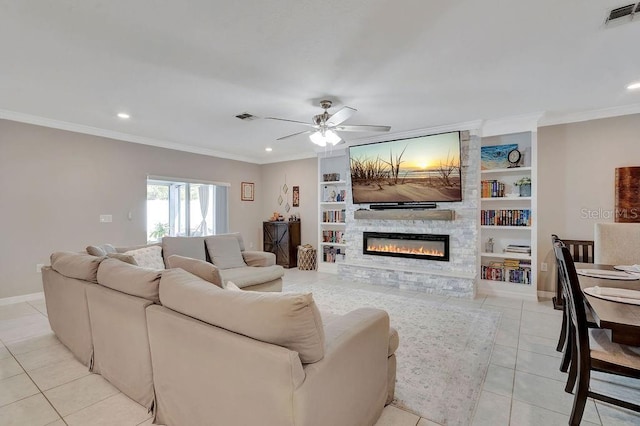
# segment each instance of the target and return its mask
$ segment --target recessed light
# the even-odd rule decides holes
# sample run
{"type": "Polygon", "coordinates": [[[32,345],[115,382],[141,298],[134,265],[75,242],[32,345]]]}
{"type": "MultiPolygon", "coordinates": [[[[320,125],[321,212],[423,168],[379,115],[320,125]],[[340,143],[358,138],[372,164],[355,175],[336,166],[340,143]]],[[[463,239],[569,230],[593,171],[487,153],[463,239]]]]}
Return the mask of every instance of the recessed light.
{"type": "Polygon", "coordinates": [[[630,90],[640,89],[640,82],[635,82],[637,83],[633,83],[627,86],[627,89],[630,90]]]}
{"type": "Polygon", "coordinates": [[[272,148],[271,147],[267,147],[266,149],[265,147],[265,151],[270,152],[272,151],[272,148]]]}
{"type": "Polygon", "coordinates": [[[118,113],[117,116],[118,117],[122,119],[129,119],[130,117],[130,115],[126,113],[122,112],[120,113],[118,113]]]}

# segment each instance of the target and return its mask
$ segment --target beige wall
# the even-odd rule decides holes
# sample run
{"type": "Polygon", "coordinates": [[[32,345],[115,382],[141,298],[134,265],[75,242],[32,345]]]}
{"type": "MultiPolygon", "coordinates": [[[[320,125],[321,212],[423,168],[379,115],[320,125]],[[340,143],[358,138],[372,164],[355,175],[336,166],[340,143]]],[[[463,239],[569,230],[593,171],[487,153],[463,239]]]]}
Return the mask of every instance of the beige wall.
{"type": "Polygon", "coordinates": [[[583,239],[592,240],[594,224],[600,222],[613,222],[615,168],[627,166],[640,166],[640,114],[632,115],[538,128],[538,151],[539,155],[538,180],[538,262],[549,262],[549,273],[540,272],[538,290],[555,291],[555,274],[551,249],[550,236],[553,232],[566,239],[583,239]]]}
{"type": "MultiPolygon", "coordinates": [[[[36,263],[48,264],[51,252],[58,250],[82,251],[88,244],[112,243],[126,245],[146,243],[146,176],[151,175],[230,182],[229,205],[230,230],[242,232],[248,246],[260,247],[261,223],[265,216],[261,207],[265,193],[261,179],[261,166],[253,164],[181,152],[9,121],[0,120],[0,223],[2,227],[0,239],[0,298],[22,295],[42,291],[40,274],[36,272],[36,263]],[[255,202],[240,201],[240,185],[242,181],[255,182],[255,202]],[[112,214],[113,223],[99,223],[99,214],[112,214]],[[130,211],[133,218],[127,219],[130,211]]],[[[296,185],[293,174],[289,182],[296,185]]]]}
{"type": "Polygon", "coordinates": [[[311,244],[316,248],[318,239],[318,186],[317,158],[306,159],[262,165],[262,177],[263,199],[261,220],[267,220],[276,210],[286,218],[290,215],[296,213],[301,219],[301,244],[311,244]],[[300,186],[300,207],[292,207],[288,214],[285,210],[286,201],[292,206],[292,186],[300,186]],[[285,178],[289,191],[285,195],[282,188],[285,183],[285,178]],[[280,194],[283,198],[283,202],[280,206],[277,201],[280,194]]]}

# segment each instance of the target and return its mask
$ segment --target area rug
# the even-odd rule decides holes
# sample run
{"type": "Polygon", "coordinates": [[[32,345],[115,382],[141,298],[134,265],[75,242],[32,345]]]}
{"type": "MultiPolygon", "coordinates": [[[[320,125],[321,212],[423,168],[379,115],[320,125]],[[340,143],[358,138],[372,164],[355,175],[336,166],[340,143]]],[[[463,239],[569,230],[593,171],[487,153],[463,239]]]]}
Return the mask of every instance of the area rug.
{"type": "Polygon", "coordinates": [[[397,352],[397,379],[394,405],[412,412],[442,425],[470,425],[488,366],[500,318],[500,313],[473,307],[466,307],[444,303],[439,300],[427,300],[367,290],[320,284],[295,284],[286,291],[311,291],[320,310],[342,315],[358,307],[374,307],[383,309],[389,313],[391,325],[399,331],[400,343],[397,352]]]}

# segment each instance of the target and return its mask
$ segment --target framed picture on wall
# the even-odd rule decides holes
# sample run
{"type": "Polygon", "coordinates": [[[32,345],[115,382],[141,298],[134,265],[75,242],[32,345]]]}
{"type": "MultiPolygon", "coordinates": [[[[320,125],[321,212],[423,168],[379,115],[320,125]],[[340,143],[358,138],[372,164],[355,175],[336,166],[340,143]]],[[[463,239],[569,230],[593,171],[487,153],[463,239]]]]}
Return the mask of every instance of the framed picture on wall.
{"type": "Polygon", "coordinates": [[[244,201],[254,201],[254,183],[246,182],[242,182],[241,185],[241,200],[244,201]]]}
{"type": "Polygon", "coordinates": [[[299,186],[293,186],[292,199],[293,207],[299,207],[299,186]]]}

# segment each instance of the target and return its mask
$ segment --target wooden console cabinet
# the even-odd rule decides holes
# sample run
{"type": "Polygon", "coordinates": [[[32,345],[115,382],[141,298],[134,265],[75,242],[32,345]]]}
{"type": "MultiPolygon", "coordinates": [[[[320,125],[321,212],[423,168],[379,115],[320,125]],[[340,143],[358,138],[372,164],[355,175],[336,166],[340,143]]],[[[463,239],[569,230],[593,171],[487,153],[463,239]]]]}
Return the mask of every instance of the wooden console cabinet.
{"type": "Polygon", "coordinates": [[[274,253],[276,256],[276,264],[280,265],[286,268],[292,268],[297,267],[297,249],[301,242],[300,221],[281,222],[273,221],[263,222],[263,251],[274,253]]]}

